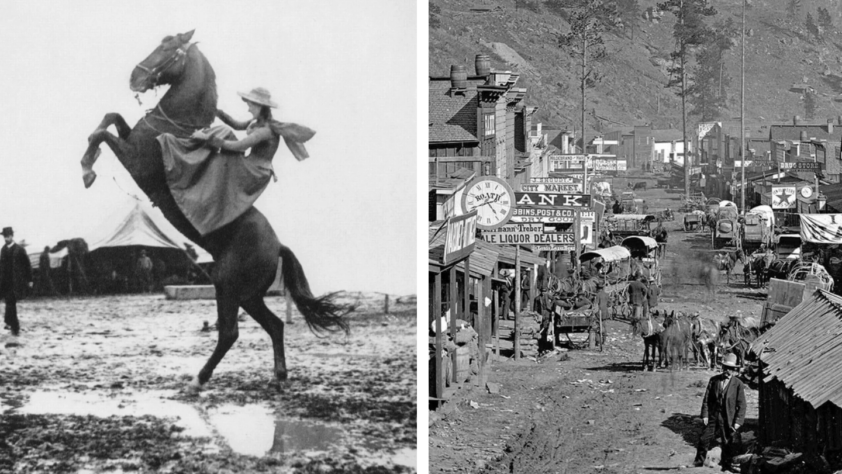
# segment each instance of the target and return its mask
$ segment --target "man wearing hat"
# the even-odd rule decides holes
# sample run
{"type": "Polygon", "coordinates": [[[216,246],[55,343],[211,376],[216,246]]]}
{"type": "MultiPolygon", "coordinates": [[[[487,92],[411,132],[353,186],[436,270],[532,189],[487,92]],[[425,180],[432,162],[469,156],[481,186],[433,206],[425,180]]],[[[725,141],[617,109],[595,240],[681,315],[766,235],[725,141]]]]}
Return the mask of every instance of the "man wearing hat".
{"type": "Polygon", "coordinates": [[[5,323],[10,329],[13,336],[18,336],[20,329],[16,306],[17,300],[25,298],[33,284],[31,265],[25,250],[14,242],[14,233],[12,227],[6,227],[1,231],[6,244],[0,250],[0,297],[5,298],[5,308],[4,319],[5,323]]]}
{"type": "Polygon", "coordinates": [[[702,466],[712,441],[719,438],[722,448],[721,465],[723,471],[733,470],[732,461],[735,454],[734,450],[739,443],[740,438],[737,431],[744,422],[746,410],[745,388],[741,380],[736,376],[739,370],[736,354],[730,353],[724,357],[722,363],[723,373],[710,378],[703,400],[701,414],[702,419],[705,426],[700,437],[694,462],[695,467],[702,466]]]}

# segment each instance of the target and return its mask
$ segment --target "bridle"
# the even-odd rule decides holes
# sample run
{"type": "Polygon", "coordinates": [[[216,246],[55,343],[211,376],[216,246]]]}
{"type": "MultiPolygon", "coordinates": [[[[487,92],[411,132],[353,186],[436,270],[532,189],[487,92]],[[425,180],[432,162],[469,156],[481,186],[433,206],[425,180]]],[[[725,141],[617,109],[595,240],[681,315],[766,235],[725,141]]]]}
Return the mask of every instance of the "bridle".
{"type": "Polygon", "coordinates": [[[136,69],[140,69],[148,74],[150,78],[150,88],[157,87],[160,76],[179,61],[186,57],[188,50],[196,43],[189,43],[186,47],[180,46],[174,51],[172,55],[158,65],[151,67],[146,66],[139,62],[135,67],[136,69]]]}

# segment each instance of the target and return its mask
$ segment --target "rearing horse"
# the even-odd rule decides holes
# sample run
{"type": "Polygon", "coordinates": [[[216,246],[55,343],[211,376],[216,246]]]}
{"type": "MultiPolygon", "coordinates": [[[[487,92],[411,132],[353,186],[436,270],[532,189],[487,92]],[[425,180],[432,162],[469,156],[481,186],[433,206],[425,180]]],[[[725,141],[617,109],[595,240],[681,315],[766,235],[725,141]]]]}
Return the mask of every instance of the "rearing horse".
{"type": "Polygon", "coordinates": [[[258,322],[271,338],[274,351],[275,387],[281,389],[288,376],[283,343],[284,323],[268,309],[263,299],[275,276],[280,255],[283,261],[282,270],[283,283],[309,327],[315,332],[349,330],[347,323],[343,317],[349,309],[335,303],[331,294],[317,298],[313,296],[301,265],[290,249],[282,245],[268,221],[258,210],[252,207],[232,222],[206,235],[201,235],[182,213],[170,192],[165,178],[162,151],[156,137],[165,132],[180,137],[189,137],[193,131],[209,126],[214,119],[217,108],[217,96],[214,71],[205,57],[191,41],[194,31],[174,36],[167,36],[152,53],[133,69],[130,79],[130,90],[141,93],[166,83],[171,87],[155,106],[132,129],[119,114],[109,112],[88,139],[89,144],[81,162],[85,187],[90,187],[96,177],[92,167],[100,153],[99,146],[103,141],[108,145],[142,190],[180,232],[207,250],[213,257],[215,264],[211,277],[216,291],[219,335],[216,348],[190,386],[197,390],[210,379],[215,368],[239,336],[237,316],[240,306],[258,322]],[[119,135],[114,135],[107,130],[112,124],[119,135]]]}

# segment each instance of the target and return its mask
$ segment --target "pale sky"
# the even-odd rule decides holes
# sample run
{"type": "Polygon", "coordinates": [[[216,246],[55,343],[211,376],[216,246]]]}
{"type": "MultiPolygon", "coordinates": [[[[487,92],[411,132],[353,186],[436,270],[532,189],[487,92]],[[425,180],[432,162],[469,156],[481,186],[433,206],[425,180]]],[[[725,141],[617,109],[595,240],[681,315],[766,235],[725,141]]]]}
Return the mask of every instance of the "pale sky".
{"type": "Polygon", "coordinates": [[[393,0],[303,1],[20,1],[4,1],[0,24],[0,56],[3,72],[0,76],[0,134],[4,143],[0,181],[0,227],[13,226],[17,237],[40,249],[61,239],[87,235],[131,194],[143,196],[106,145],[94,169],[99,176],[91,189],[84,190],[79,162],[86,147],[86,139],[107,112],[118,112],[133,126],[161,97],[164,91],[144,93],[139,105],[127,83],[133,67],[155,49],[163,37],[196,29],[193,38],[216,72],[219,107],[240,120],[251,117],[237,93],[262,85],[281,106],[273,111],[276,119],[299,123],[318,131],[307,145],[311,158],[299,163],[282,144],[273,162],[279,182],[270,184],[255,206],[268,217],[281,241],[298,255],[315,293],[339,290],[379,291],[394,294],[415,294],[417,277],[417,138],[416,7],[414,2],[393,0]]]}

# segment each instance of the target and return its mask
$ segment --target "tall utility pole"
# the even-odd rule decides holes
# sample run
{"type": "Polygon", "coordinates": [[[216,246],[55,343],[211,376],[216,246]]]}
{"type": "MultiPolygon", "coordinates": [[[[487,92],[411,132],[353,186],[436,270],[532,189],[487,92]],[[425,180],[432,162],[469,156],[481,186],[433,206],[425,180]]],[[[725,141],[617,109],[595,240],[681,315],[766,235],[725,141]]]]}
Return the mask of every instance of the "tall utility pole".
{"type": "MultiPolygon", "coordinates": [[[[681,80],[682,120],[683,148],[684,159],[685,197],[689,202],[690,196],[690,154],[687,147],[686,124],[686,77],[685,64],[686,46],[682,39],[681,50],[681,80]]],[[[681,24],[684,25],[684,17],[686,13],[683,9],[683,0],[680,2],[681,24]]]]}
{"type": "Polygon", "coordinates": [[[740,207],[745,215],[746,209],[746,103],[746,6],[746,0],[742,0],[743,4],[743,24],[741,36],[741,46],[742,50],[740,54],[740,175],[740,207]]]}
{"type": "Polygon", "coordinates": [[[583,35],[582,71],[581,94],[581,122],[582,142],[581,153],[585,153],[585,117],[586,85],[585,77],[587,65],[587,43],[588,45],[587,35],[583,35]]]}

